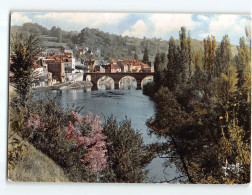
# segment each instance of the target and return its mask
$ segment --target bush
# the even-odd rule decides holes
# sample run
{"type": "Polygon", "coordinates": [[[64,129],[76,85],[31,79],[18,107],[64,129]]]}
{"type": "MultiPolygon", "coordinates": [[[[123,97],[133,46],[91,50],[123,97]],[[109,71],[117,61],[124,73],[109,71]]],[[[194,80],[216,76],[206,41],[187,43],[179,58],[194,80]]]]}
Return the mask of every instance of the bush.
{"type": "Polygon", "coordinates": [[[156,91],[154,82],[150,82],[146,83],[143,87],[143,94],[147,95],[151,97],[154,97],[154,95],[156,91]]]}
{"type": "Polygon", "coordinates": [[[143,141],[140,133],[134,130],[131,125],[130,121],[126,119],[119,123],[116,120],[112,115],[111,117],[107,118],[103,125],[104,133],[107,137],[107,141],[113,143],[108,147],[108,162],[116,177],[116,182],[134,183],[138,183],[143,182],[146,177],[148,172],[144,169],[148,163],[152,160],[154,156],[153,153],[149,152],[147,148],[143,145],[143,141]]]}

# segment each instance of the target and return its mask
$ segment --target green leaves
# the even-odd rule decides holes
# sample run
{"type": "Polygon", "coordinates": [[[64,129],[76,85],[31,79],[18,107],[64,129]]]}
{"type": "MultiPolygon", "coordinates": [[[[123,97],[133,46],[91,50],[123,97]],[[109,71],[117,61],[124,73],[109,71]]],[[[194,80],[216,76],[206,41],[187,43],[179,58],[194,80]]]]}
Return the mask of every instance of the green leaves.
{"type": "Polygon", "coordinates": [[[116,120],[112,115],[111,117],[107,118],[103,125],[103,129],[104,133],[107,137],[108,142],[112,142],[112,144],[107,147],[108,151],[108,162],[111,166],[116,178],[116,182],[136,183],[143,182],[146,177],[147,172],[142,169],[153,159],[149,151],[145,149],[141,135],[132,128],[130,121],[126,119],[119,123],[116,120]]]}

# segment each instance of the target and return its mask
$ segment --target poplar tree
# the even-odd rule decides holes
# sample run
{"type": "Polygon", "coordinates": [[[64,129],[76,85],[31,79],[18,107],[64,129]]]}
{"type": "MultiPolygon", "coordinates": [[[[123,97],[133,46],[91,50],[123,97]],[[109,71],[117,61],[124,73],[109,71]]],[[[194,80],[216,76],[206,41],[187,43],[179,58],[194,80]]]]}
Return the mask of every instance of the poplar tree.
{"type": "Polygon", "coordinates": [[[244,92],[244,93],[247,97],[247,100],[251,99],[250,98],[250,92],[251,86],[250,82],[251,78],[251,52],[250,47],[246,45],[246,41],[244,37],[240,38],[240,45],[237,47],[238,53],[236,60],[238,72],[238,81],[237,86],[239,90],[239,91],[244,92]]]}
{"type": "Polygon", "coordinates": [[[214,68],[215,53],[216,45],[216,40],[214,36],[209,36],[203,41],[204,43],[204,68],[209,77],[209,79],[211,79],[213,74],[214,68]]]}
{"type": "Polygon", "coordinates": [[[237,72],[236,68],[233,64],[233,57],[231,49],[231,45],[229,39],[227,35],[225,35],[222,40],[221,45],[217,48],[216,52],[215,67],[215,74],[216,80],[215,89],[216,89],[215,93],[218,99],[224,101],[228,101],[228,100],[236,90],[237,78],[237,72]]]}
{"type": "Polygon", "coordinates": [[[156,55],[154,63],[154,83],[157,88],[158,88],[160,87],[162,83],[161,82],[161,70],[160,65],[161,61],[160,57],[160,53],[158,52],[156,55]]]}
{"type": "Polygon", "coordinates": [[[172,36],[169,41],[169,44],[167,57],[168,61],[167,66],[166,83],[166,86],[172,91],[174,90],[176,85],[178,84],[179,74],[180,71],[177,63],[178,63],[178,51],[176,47],[174,38],[172,36]]]}
{"type": "Polygon", "coordinates": [[[186,33],[186,29],[185,27],[181,27],[181,31],[179,32],[180,44],[179,61],[179,63],[181,67],[181,74],[182,72],[181,79],[182,83],[186,83],[188,81],[189,75],[189,68],[188,61],[189,59],[188,46],[186,33]]]}
{"type": "Polygon", "coordinates": [[[192,49],[192,42],[190,34],[190,32],[188,32],[187,45],[188,43],[188,58],[189,72],[189,77],[192,77],[194,70],[193,64],[192,61],[192,54],[193,56],[192,49]]]}
{"type": "Polygon", "coordinates": [[[214,70],[216,78],[217,77],[218,77],[223,73],[227,75],[228,73],[228,69],[232,64],[233,56],[232,54],[230,41],[227,35],[225,35],[222,40],[220,45],[219,46],[216,50],[215,66],[214,70]]]}
{"type": "Polygon", "coordinates": [[[160,69],[163,70],[167,68],[167,57],[165,53],[163,51],[160,55],[160,69]]]}

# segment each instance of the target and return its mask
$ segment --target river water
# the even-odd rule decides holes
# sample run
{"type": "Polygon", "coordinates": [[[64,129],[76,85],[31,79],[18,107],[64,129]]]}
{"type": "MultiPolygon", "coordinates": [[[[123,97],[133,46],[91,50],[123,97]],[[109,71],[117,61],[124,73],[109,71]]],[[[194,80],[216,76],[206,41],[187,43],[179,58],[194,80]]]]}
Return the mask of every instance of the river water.
{"type": "MultiPolygon", "coordinates": [[[[164,139],[158,139],[155,135],[149,136],[148,133],[148,129],[145,123],[150,117],[154,115],[154,103],[149,97],[142,94],[142,90],[105,90],[85,91],[82,89],[70,89],[72,90],[52,91],[52,92],[61,103],[62,107],[67,108],[76,107],[80,107],[84,106],[84,114],[91,112],[102,117],[101,118],[104,122],[104,117],[109,117],[112,113],[116,118],[118,122],[126,118],[131,120],[132,126],[135,130],[137,130],[141,133],[144,143],[147,144],[164,141],[164,139]]],[[[164,159],[157,157],[145,168],[149,170],[148,177],[145,182],[158,182],[173,179],[179,175],[176,171],[176,168],[173,166],[166,168],[164,174],[164,167],[162,164],[164,163],[164,159]]]]}

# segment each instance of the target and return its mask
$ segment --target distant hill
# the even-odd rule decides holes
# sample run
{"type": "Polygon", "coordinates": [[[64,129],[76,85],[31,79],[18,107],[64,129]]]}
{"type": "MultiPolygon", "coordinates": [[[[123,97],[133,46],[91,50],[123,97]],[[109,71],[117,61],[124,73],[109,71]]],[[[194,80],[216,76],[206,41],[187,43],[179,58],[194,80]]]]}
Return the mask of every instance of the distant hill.
{"type": "MultiPolygon", "coordinates": [[[[156,54],[158,51],[167,54],[168,48],[168,41],[159,38],[155,38],[149,39],[145,37],[143,39],[132,37],[122,37],[121,35],[109,34],[97,29],[84,28],[80,33],[71,31],[70,32],[61,30],[60,28],[54,27],[50,30],[38,24],[34,23],[26,23],[22,26],[11,26],[11,33],[14,34],[20,32],[27,35],[32,34],[37,34],[41,39],[41,46],[46,47],[57,47],[68,46],[74,50],[76,48],[82,48],[87,47],[91,49],[96,48],[100,49],[102,55],[95,56],[91,56],[98,59],[106,59],[115,58],[119,59],[134,58],[135,53],[137,52],[138,60],[142,60],[145,47],[148,47],[149,55],[150,60],[153,62],[156,54]]],[[[203,41],[201,40],[192,39],[192,50],[204,50],[203,41]]],[[[236,46],[232,46],[233,55],[237,54],[236,46]]],[[[179,44],[179,40],[176,40],[176,44],[179,44]]]]}

